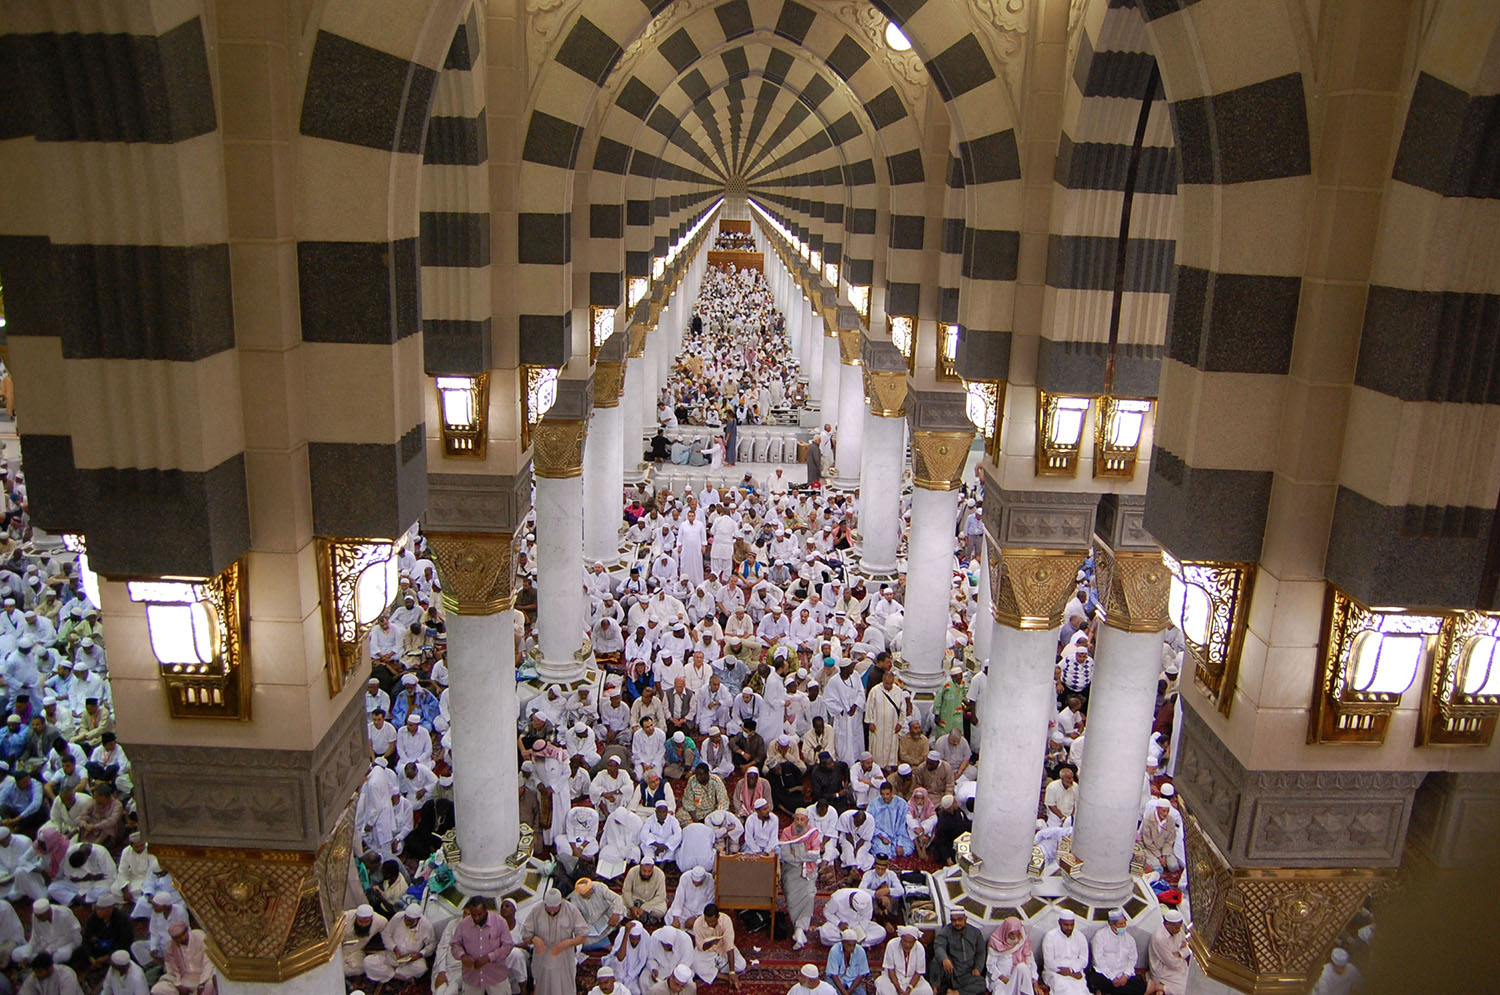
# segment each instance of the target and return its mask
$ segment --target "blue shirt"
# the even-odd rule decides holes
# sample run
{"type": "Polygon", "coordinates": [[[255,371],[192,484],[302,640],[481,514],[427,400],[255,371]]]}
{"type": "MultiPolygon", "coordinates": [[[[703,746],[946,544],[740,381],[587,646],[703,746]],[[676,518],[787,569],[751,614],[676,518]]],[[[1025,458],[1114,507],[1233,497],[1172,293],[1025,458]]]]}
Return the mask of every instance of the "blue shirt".
{"type": "Polygon", "coordinates": [[[33,777],[29,786],[29,793],[22,790],[14,780],[8,782],[0,790],[0,810],[16,813],[13,817],[23,818],[40,811],[43,799],[43,793],[40,786],[33,777]]]}
{"type": "Polygon", "coordinates": [[[846,960],[842,943],[837,943],[830,949],[826,969],[826,975],[831,978],[836,978],[843,982],[846,987],[869,974],[869,969],[866,952],[862,946],[857,944],[846,960]]]}

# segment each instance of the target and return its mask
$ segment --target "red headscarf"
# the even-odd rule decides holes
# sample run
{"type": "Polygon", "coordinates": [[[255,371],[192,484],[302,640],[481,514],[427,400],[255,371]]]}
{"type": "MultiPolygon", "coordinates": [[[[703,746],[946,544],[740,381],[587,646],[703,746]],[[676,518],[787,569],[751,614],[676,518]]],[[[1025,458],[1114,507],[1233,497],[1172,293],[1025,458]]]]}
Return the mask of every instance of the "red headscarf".
{"type": "Polygon", "coordinates": [[[908,813],[910,817],[921,821],[936,815],[936,809],[926,789],[919,786],[913,793],[908,805],[908,813]],[[920,805],[918,799],[920,795],[921,801],[920,805]]]}
{"type": "Polygon", "coordinates": [[[1032,958],[1032,948],[1025,926],[1018,917],[1008,917],[992,932],[988,942],[989,949],[1000,955],[1010,955],[1012,968],[1032,958]]]}

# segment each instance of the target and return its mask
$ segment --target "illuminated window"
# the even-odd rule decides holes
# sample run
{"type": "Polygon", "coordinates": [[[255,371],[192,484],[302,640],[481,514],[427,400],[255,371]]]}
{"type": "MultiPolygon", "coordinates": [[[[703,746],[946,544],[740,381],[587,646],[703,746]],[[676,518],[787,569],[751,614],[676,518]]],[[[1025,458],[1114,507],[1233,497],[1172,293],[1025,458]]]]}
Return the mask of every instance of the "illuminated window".
{"type": "Polygon", "coordinates": [[[436,377],[440,407],[441,431],[445,455],[451,457],[484,458],[487,419],[488,373],[475,377],[436,377]]]}
{"type": "Polygon", "coordinates": [[[976,426],[985,442],[985,454],[993,459],[998,459],[999,445],[1000,404],[1003,397],[1003,384],[993,381],[965,381],[966,409],[969,420],[976,426]]]}
{"type": "Polygon", "coordinates": [[[591,315],[590,362],[594,360],[599,350],[602,346],[614,332],[614,327],[616,311],[615,307],[591,306],[591,315]]]}
{"type": "Polygon", "coordinates": [[[870,311],[870,288],[866,286],[855,285],[851,284],[848,289],[848,295],[851,303],[868,327],[870,311]]]}
{"type": "Polygon", "coordinates": [[[1095,440],[1094,477],[1133,478],[1145,425],[1152,408],[1152,401],[1143,399],[1124,399],[1106,396],[1099,399],[1095,440]]]}
{"type": "Polygon", "coordinates": [[[1083,431],[1090,404],[1090,398],[1052,395],[1038,390],[1038,402],[1036,470],[1038,475],[1075,476],[1083,431]]]}
{"type": "Polygon", "coordinates": [[[241,692],[248,687],[244,647],[246,587],[244,570],[238,560],[213,578],[128,581],[125,588],[131,601],[144,604],[149,640],[168,697],[169,711],[175,717],[249,719],[249,698],[241,692]]]}
{"type": "Polygon", "coordinates": [[[832,286],[836,288],[839,286],[839,268],[837,264],[833,263],[826,263],[823,268],[826,281],[832,286]]]}
{"type": "Polygon", "coordinates": [[[627,282],[627,299],[629,308],[634,308],[646,296],[649,286],[649,281],[644,277],[630,277],[627,282]]]}
{"type": "Polygon", "coordinates": [[[915,318],[908,316],[890,316],[891,336],[892,342],[907,361],[909,368],[914,353],[915,331],[915,318]]]}

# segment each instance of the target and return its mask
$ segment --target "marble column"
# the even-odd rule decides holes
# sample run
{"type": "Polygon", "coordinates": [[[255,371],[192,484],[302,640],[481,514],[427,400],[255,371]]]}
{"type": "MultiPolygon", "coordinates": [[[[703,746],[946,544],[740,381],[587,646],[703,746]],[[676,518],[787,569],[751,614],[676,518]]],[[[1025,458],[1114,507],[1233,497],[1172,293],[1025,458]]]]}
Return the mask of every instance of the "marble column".
{"type": "Polygon", "coordinates": [[[980,703],[979,749],[984,762],[980,764],[976,809],[985,815],[974,824],[970,854],[979,861],[964,873],[965,891],[989,905],[1017,907],[1030,897],[1029,865],[1035,831],[1036,805],[1041,789],[1048,725],[1056,711],[1053,672],[1062,610],[1073,589],[1072,579],[1086,557],[1086,550],[1001,549],[986,542],[992,599],[985,601],[993,639],[987,681],[980,703]]]}
{"type": "Polygon", "coordinates": [[[586,413],[575,419],[552,419],[550,411],[533,431],[533,459],[538,593],[537,626],[542,659],[537,668],[542,679],[560,682],[571,681],[583,676],[584,665],[576,656],[583,643],[588,604],[583,591],[583,539],[584,495],[582,473],[585,444],[586,413]]]}
{"type": "Polygon", "coordinates": [[[820,407],[824,393],[824,373],[826,368],[823,359],[823,319],[812,311],[809,303],[804,298],[800,305],[803,315],[806,354],[803,365],[809,376],[808,392],[810,400],[817,401],[820,407]]]}
{"type": "Polygon", "coordinates": [[[516,804],[518,770],[515,726],[518,714],[515,674],[513,547],[510,534],[431,533],[426,536],[435,556],[443,586],[447,625],[447,660],[449,676],[456,830],[461,859],[453,871],[463,891],[497,897],[517,887],[524,874],[524,861],[514,861],[519,841],[519,822],[516,804]]]}
{"type": "MultiPolygon", "coordinates": [[[[982,662],[988,662],[992,656],[994,620],[984,617],[981,612],[973,634],[974,655],[982,662]]],[[[988,543],[983,543],[981,548],[978,601],[981,606],[992,604],[993,588],[990,578],[990,566],[992,561],[988,543]]]]}
{"type": "MultiPolygon", "coordinates": [[[[842,368],[837,330],[827,328],[826,319],[822,314],[818,314],[813,325],[821,334],[820,344],[822,373],[819,397],[822,422],[831,424],[836,430],[840,429],[840,404],[842,385],[842,368]]],[[[830,477],[832,468],[823,467],[824,478],[830,477]]]]}
{"type": "MultiPolygon", "coordinates": [[[[861,354],[861,331],[857,328],[840,328],[837,341],[840,351],[839,433],[837,439],[837,447],[834,486],[847,491],[860,486],[866,406],[861,354]]],[[[853,319],[853,311],[849,308],[849,318],[853,319]]],[[[844,324],[844,316],[840,316],[840,323],[844,324]]]]}
{"type": "Polygon", "coordinates": [[[319,965],[282,981],[251,981],[231,977],[220,971],[216,971],[216,991],[222,995],[336,995],[346,988],[342,967],[342,958],[336,950],[333,956],[319,965]]]}
{"type": "MultiPolygon", "coordinates": [[[[926,430],[914,426],[912,434],[914,485],[908,543],[902,650],[905,685],[914,692],[934,692],[945,680],[944,659],[951,596],[959,491],[964,465],[974,433],[957,430],[926,430]]],[[[917,412],[909,411],[914,422],[917,412]]]]}
{"type": "Polygon", "coordinates": [[[654,435],[659,425],[657,411],[662,383],[658,373],[662,334],[659,328],[647,326],[642,362],[642,402],[641,409],[644,432],[649,435],[654,435]]]}
{"type": "Polygon", "coordinates": [[[584,535],[584,559],[589,565],[601,561],[608,569],[618,565],[624,468],[622,443],[624,416],[620,401],[624,384],[627,334],[616,332],[602,347],[595,362],[593,408],[590,418],[585,459],[583,485],[590,499],[585,502],[584,535]]]}
{"type": "Polygon", "coordinates": [[[1141,791],[1161,659],[1162,635],[1168,623],[1167,609],[1170,575],[1159,550],[1114,550],[1096,538],[1096,580],[1104,618],[1095,649],[1095,663],[1088,706],[1088,735],[1076,811],[1073,853],[1083,864],[1069,877],[1068,890],[1074,896],[1100,905],[1121,902],[1132,890],[1130,865],[1141,808],[1141,791]]]}
{"type": "Polygon", "coordinates": [[[874,579],[891,579],[897,575],[897,557],[901,532],[901,483],[904,476],[905,408],[907,385],[905,360],[892,345],[872,342],[870,358],[863,370],[869,404],[863,416],[865,428],[862,451],[860,513],[861,559],[859,573],[874,579]]]}
{"type": "MultiPolygon", "coordinates": [[[[632,352],[627,361],[623,393],[620,405],[622,416],[621,454],[624,480],[628,483],[635,483],[643,479],[644,428],[646,423],[644,413],[646,401],[645,388],[644,357],[639,353],[632,352]]],[[[644,349],[644,329],[640,334],[641,348],[644,349]]],[[[632,342],[637,333],[632,329],[632,342]]]]}

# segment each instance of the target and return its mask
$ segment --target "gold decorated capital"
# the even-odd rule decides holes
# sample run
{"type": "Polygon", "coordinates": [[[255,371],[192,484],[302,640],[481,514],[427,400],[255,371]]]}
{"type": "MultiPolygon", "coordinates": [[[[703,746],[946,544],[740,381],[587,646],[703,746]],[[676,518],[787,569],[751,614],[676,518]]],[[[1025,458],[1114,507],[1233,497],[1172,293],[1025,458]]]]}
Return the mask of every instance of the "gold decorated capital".
{"type": "Polygon", "coordinates": [[[1027,548],[1000,548],[990,544],[988,562],[993,618],[999,623],[1019,630],[1047,630],[1058,628],[1062,622],[1062,613],[1075,586],[1074,581],[1086,557],[1086,551],[1027,548]]]}
{"type": "Polygon", "coordinates": [[[1190,814],[1186,819],[1185,846],[1191,890],[1193,922],[1190,944],[1195,958],[1208,977],[1250,993],[1304,993],[1315,982],[1337,938],[1368,899],[1392,886],[1395,873],[1393,869],[1234,868],[1190,814]]]}
{"type": "Polygon", "coordinates": [[[596,408],[612,408],[618,406],[624,389],[625,363],[602,361],[596,363],[593,380],[593,403],[596,408]]]}
{"type": "Polygon", "coordinates": [[[345,924],[343,899],[351,857],[353,806],[346,810],[316,852],[166,845],[155,845],[151,848],[207,934],[207,954],[221,973],[231,980],[280,983],[328,962],[341,946],[345,924]]]}
{"type": "Polygon", "coordinates": [[[844,365],[857,367],[862,365],[861,351],[862,343],[862,333],[859,328],[853,329],[842,329],[838,331],[840,354],[840,362],[844,365]]]}
{"type": "Polygon", "coordinates": [[[823,319],[824,323],[825,336],[831,338],[837,338],[841,335],[838,327],[836,310],[830,308],[822,308],[818,312],[823,319]]]}
{"type": "Polygon", "coordinates": [[[905,371],[872,371],[869,366],[863,366],[866,398],[873,415],[885,418],[905,418],[905,406],[907,395],[907,375],[905,371]]]}
{"type": "Polygon", "coordinates": [[[513,535],[504,533],[471,533],[429,532],[424,534],[433,553],[442,583],[445,611],[463,615],[490,615],[513,608],[514,601],[513,535]]]}
{"type": "Polygon", "coordinates": [[[628,335],[628,345],[627,352],[628,358],[634,359],[643,356],[646,348],[647,336],[651,326],[641,323],[633,323],[629,326],[628,335]]]}
{"type": "Polygon", "coordinates": [[[1114,551],[1100,541],[1097,545],[1096,574],[1101,605],[1105,614],[1105,624],[1124,632],[1151,633],[1164,631],[1169,624],[1168,603],[1172,575],[1159,549],[1147,551],[1126,550],[1114,551]]]}
{"type": "Polygon", "coordinates": [[[911,433],[914,484],[925,489],[941,491],[954,490],[961,486],[963,470],[974,436],[974,432],[918,430],[911,433]]]}
{"type": "Polygon", "coordinates": [[[544,419],[532,429],[533,461],[534,476],[551,479],[565,479],[581,475],[586,428],[586,422],[579,420],[567,420],[551,421],[544,419]]]}

